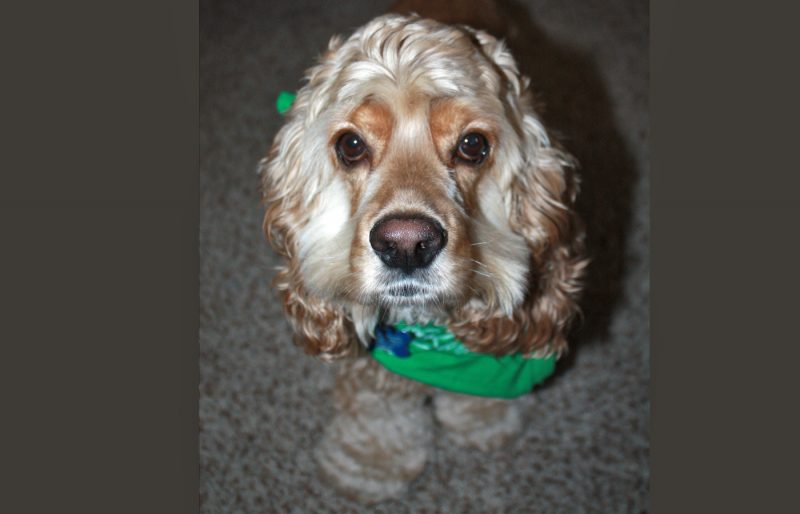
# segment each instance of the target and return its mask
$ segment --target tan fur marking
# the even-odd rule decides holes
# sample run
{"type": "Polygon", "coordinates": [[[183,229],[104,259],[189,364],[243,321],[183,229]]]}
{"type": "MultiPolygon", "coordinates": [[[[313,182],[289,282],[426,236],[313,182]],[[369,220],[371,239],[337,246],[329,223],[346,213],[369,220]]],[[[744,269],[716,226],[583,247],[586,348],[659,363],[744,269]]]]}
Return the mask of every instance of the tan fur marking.
{"type": "Polygon", "coordinates": [[[371,100],[367,100],[352,113],[349,120],[360,130],[372,152],[371,159],[371,163],[373,167],[378,166],[388,144],[391,138],[394,125],[394,118],[388,107],[381,103],[371,100]]]}
{"type": "MultiPolygon", "coordinates": [[[[390,142],[394,124],[394,118],[389,108],[380,102],[368,99],[352,112],[347,121],[356,127],[359,135],[363,137],[370,150],[370,154],[365,162],[346,168],[334,157],[336,161],[335,165],[342,170],[351,192],[351,214],[355,213],[361,200],[364,188],[370,171],[380,164],[390,142]]],[[[332,139],[332,144],[335,144],[337,138],[349,130],[339,130],[332,139]]]]}

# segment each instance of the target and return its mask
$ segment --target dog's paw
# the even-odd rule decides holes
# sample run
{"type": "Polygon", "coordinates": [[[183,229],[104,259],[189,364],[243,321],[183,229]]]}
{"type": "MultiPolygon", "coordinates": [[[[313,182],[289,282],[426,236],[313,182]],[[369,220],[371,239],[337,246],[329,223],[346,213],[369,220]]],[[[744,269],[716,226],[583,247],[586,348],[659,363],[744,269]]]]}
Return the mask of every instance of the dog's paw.
{"type": "Polygon", "coordinates": [[[448,438],[458,446],[478,449],[482,451],[492,451],[502,446],[521,431],[521,422],[519,410],[513,401],[462,395],[450,393],[443,393],[436,396],[436,416],[448,438]]]}
{"type": "Polygon", "coordinates": [[[409,462],[405,463],[404,469],[397,469],[395,473],[387,473],[383,470],[371,466],[359,460],[358,456],[353,454],[344,448],[336,448],[324,444],[317,447],[316,456],[319,473],[324,482],[336,489],[342,495],[353,500],[367,504],[372,504],[391,499],[400,499],[407,494],[410,483],[416,475],[422,472],[425,464],[425,455],[415,455],[417,463],[409,462]]]}
{"type": "Polygon", "coordinates": [[[371,504],[391,499],[400,499],[407,493],[409,483],[423,471],[427,455],[426,448],[404,448],[402,454],[388,454],[381,455],[382,451],[376,451],[368,445],[357,445],[330,435],[325,437],[317,448],[315,454],[320,474],[324,481],[339,491],[342,495],[362,503],[371,504]]]}
{"type": "Polygon", "coordinates": [[[424,469],[431,441],[430,416],[419,410],[413,410],[398,418],[376,418],[369,415],[352,417],[344,415],[337,416],[327,428],[315,452],[319,472],[324,481],[349,498],[368,504],[390,499],[401,499],[407,492],[408,486],[424,469]]]}

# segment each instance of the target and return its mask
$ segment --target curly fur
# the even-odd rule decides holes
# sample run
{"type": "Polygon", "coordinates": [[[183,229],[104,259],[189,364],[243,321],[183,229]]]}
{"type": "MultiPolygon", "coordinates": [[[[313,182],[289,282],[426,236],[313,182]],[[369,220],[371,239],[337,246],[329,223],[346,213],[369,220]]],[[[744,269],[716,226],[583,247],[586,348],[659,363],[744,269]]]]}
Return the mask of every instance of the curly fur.
{"type": "MultiPolygon", "coordinates": [[[[447,324],[470,349],[495,354],[522,353],[539,355],[565,351],[567,330],[578,313],[577,301],[584,269],[582,226],[573,209],[579,187],[574,160],[554,143],[534,110],[528,79],[520,75],[514,60],[503,43],[487,33],[464,26],[450,26],[416,16],[387,15],[368,23],[346,40],[334,37],[319,64],[308,70],[307,79],[261,167],[265,204],[264,232],[285,262],[275,280],[298,343],[309,353],[328,360],[358,355],[369,343],[378,320],[432,321],[447,324]],[[420,213],[440,221],[448,235],[448,244],[427,270],[420,271],[412,298],[394,297],[392,280],[368,244],[369,229],[384,215],[400,212],[420,213]],[[490,142],[492,152],[479,167],[453,161],[453,145],[466,130],[480,130],[490,142]],[[352,169],[345,169],[333,149],[338,136],[349,129],[365,135],[370,151],[368,162],[352,169]]],[[[459,407],[459,412],[482,412],[459,407]]]]}

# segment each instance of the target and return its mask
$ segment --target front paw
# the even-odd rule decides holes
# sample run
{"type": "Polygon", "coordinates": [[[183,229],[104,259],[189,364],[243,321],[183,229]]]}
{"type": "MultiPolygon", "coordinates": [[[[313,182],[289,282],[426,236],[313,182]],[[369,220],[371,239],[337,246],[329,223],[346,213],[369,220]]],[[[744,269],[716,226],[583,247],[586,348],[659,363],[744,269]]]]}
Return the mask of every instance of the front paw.
{"type": "Polygon", "coordinates": [[[491,451],[501,447],[521,431],[521,421],[518,406],[512,401],[506,400],[463,395],[452,393],[442,393],[436,396],[436,417],[443,427],[448,438],[458,446],[477,449],[483,451],[491,451]]]}
{"type": "MultiPolygon", "coordinates": [[[[363,426],[365,419],[359,424],[344,416],[339,416],[327,429],[315,453],[321,477],[343,495],[360,502],[370,504],[390,499],[400,499],[407,493],[409,484],[424,470],[428,450],[430,429],[426,430],[418,420],[406,420],[405,427],[388,424],[377,431],[363,426]]],[[[381,421],[372,419],[368,422],[374,424],[376,430],[381,421]]]]}
{"type": "Polygon", "coordinates": [[[366,504],[372,504],[391,499],[400,499],[407,494],[409,485],[414,476],[420,473],[424,467],[424,459],[422,465],[409,469],[407,473],[383,473],[380,468],[363,462],[357,457],[343,448],[334,448],[323,444],[317,448],[316,457],[321,478],[345,497],[366,504]],[[403,478],[404,474],[409,478],[403,478]]]}

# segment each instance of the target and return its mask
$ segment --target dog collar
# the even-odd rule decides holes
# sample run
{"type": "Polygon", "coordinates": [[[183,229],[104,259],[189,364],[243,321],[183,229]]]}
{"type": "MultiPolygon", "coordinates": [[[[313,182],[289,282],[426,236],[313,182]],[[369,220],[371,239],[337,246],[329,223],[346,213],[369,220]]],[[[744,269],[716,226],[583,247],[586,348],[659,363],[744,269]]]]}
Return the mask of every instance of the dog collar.
{"type": "Polygon", "coordinates": [[[435,387],[459,393],[486,397],[513,398],[529,393],[533,387],[552,375],[555,368],[556,355],[540,358],[532,358],[517,354],[497,357],[492,355],[469,351],[445,326],[429,324],[408,324],[401,322],[393,326],[379,325],[375,332],[375,340],[370,352],[373,358],[391,372],[435,387]]]}

